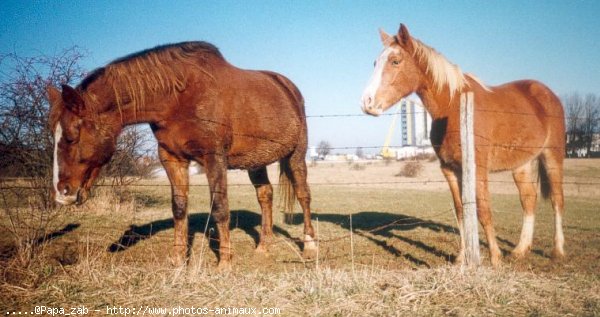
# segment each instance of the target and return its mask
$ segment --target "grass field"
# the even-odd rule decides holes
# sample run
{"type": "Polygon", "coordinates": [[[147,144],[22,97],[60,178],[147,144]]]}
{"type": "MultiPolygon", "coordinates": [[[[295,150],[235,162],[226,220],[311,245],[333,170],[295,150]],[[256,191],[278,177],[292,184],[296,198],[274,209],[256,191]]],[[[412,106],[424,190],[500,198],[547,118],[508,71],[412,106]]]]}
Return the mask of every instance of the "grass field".
{"type": "MultiPolygon", "coordinates": [[[[120,307],[140,314],[148,308],[199,307],[238,307],[271,308],[281,316],[396,316],[464,315],[595,316],[600,314],[600,160],[567,160],[565,167],[566,213],[565,217],[566,259],[558,264],[549,259],[553,243],[553,215],[548,201],[538,203],[533,251],[528,258],[517,261],[505,257],[503,267],[494,271],[485,257],[484,267],[476,272],[465,272],[451,264],[457,253],[459,242],[450,195],[436,162],[425,162],[421,175],[416,178],[397,177],[403,162],[342,164],[324,163],[308,168],[313,198],[313,222],[319,238],[319,258],[309,262],[302,259],[297,239],[302,236],[302,223],[286,224],[280,211],[274,215],[276,239],[267,256],[254,253],[260,227],[259,207],[245,172],[233,171],[229,173],[232,240],[234,254],[233,271],[219,274],[216,269],[216,235],[211,222],[207,223],[209,204],[208,190],[203,176],[193,176],[189,210],[193,246],[189,265],[183,268],[172,267],[170,256],[173,240],[173,226],[170,213],[170,190],[166,179],[143,180],[118,192],[108,187],[97,188],[93,199],[80,208],[64,209],[50,229],[32,261],[24,265],[14,247],[14,240],[8,232],[1,236],[0,314],[11,312],[32,312],[37,304],[52,307],[87,307],[90,315],[107,316],[107,308],[120,307]]],[[[510,172],[492,176],[491,188],[496,228],[501,249],[508,254],[518,241],[521,223],[521,209],[510,172]]],[[[277,167],[270,167],[271,180],[276,183],[277,167]]],[[[158,316],[168,316],[166,312],[150,311],[158,316]]],[[[482,255],[488,257],[483,239],[482,255]]]]}

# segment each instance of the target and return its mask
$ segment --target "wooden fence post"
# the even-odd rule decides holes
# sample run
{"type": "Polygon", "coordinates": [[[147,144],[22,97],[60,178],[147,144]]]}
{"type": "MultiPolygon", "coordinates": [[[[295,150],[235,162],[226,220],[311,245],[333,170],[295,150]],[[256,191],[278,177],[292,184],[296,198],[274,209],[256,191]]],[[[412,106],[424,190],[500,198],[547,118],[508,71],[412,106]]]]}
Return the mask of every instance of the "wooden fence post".
{"type": "Polygon", "coordinates": [[[460,108],[461,144],[462,154],[462,193],[463,219],[462,238],[465,244],[465,253],[463,266],[474,267],[479,266],[480,262],[479,242],[477,212],[476,199],[476,175],[474,133],[474,117],[473,92],[461,93],[460,108]]]}

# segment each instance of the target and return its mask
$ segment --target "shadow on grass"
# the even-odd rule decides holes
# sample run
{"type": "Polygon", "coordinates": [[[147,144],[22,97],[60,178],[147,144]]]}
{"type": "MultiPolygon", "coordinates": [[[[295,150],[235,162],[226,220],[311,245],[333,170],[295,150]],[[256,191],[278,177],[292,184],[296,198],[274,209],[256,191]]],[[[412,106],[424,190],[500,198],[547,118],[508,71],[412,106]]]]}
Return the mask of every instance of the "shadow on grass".
{"type": "MultiPolygon", "coordinates": [[[[33,240],[32,244],[39,247],[40,246],[48,243],[62,236],[75,230],[80,227],[80,223],[71,223],[66,225],[61,229],[56,230],[52,232],[48,233],[33,240]]],[[[15,245],[9,245],[0,249],[0,259],[7,260],[15,256],[17,249],[15,245]]]]}
{"type": "MultiPolygon", "coordinates": [[[[451,234],[457,236],[457,241],[459,241],[459,231],[457,227],[434,221],[401,214],[381,212],[377,211],[362,211],[352,215],[352,223],[353,233],[366,238],[386,251],[393,255],[402,257],[418,266],[431,267],[428,263],[387,243],[386,239],[390,238],[399,240],[432,255],[443,258],[450,262],[456,261],[456,254],[451,254],[426,243],[422,239],[416,240],[409,238],[401,233],[406,232],[421,228],[429,230],[433,232],[451,234]],[[384,238],[383,240],[376,238],[378,237],[384,238]]],[[[312,217],[318,217],[320,221],[325,221],[336,224],[346,230],[350,230],[350,222],[349,215],[341,214],[319,214],[312,217]]],[[[497,240],[506,247],[500,247],[504,255],[510,255],[512,250],[517,246],[507,239],[497,236],[497,240]]],[[[549,256],[539,249],[531,249],[532,253],[541,257],[549,259],[549,256]]],[[[490,245],[481,239],[479,244],[487,249],[490,245]]],[[[483,232],[480,232],[480,238],[484,239],[483,232]]],[[[458,249],[459,245],[457,244],[455,253],[458,253],[458,249]]]]}
{"type": "MultiPolygon", "coordinates": [[[[353,233],[365,238],[377,245],[387,252],[395,256],[402,257],[417,266],[431,267],[427,262],[388,243],[386,239],[397,239],[403,242],[433,255],[444,258],[448,261],[454,261],[456,256],[448,253],[424,242],[409,238],[401,233],[414,230],[418,228],[423,228],[434,232],[458,235],[458,228],[441,223],[401,214],[372,211],[362,211],[352,215],[352,225],[353,233]]],[[[339,214],[320,214],[314,216],[314,219],[318,217],[319,221],[325,221],[338,225],[346,230],[350,230],[350,220],[349,215],[339,214]]]]}
{"type": "MultiPolygon", "coordinates": [[[[395,239],[430,254],[452,262],[456,261],[456,254],[451,254],[433,245],[427,244],[424,239],[415,240],[402,233],[420,228],[436,233],[456,235],[458,240],[459,230],[455,227],[442,223],[401,214],[373,211],[362,211],[352,215],[352,223],[353,233],[365,238],[394,256],[402,257],[417,266],[432,267],[429,263],[413,254],[404,251],[389,243],[386,239],[395,239]]],[[[173,229],[173,222],[172,218],[153,221],[143,225],[130,225],[130,228],[123,233],[120,238],[108,247],[108,251],[112,253],[124,251],[162,231],[173,229]]],[[[189,229],[188,246],[190,251],[196,234],[204,234],[209,241],[210,248],[218,258],[218,239],[213,220],[209,218],[208,227],[207,222],[208,213],[189,214],[189,229]],[[209,229],[205,233],[205,228],[209,229]]],[[[230,229],[239,228],[252,237],[256,245],[259,241],[261,220],[261,214],[246,210],[234,210],[231,214],[231,222],[230,229]]],[[[320,213],[312,215],[313,222],[317,219],[339,226],[345,230],[350,230],[350,222],[349,215],[334,213],[320,213]]],[[[300,250],[303,243],[298,239],[294,239],[286,230],[274,225],[273,232],[294,241],[300,250]]],[[[302,214],[298,213],[293,215],[289,224],[302,225],[302,214]]],[[[512,249],[516,245],[506,239],[497,237],[498,241],[512,249]]],[[[543,257],[548,257],[543,251],[535,249],[533,253],[543,257]]],[[[480,244],[487,248],[488,244],[480,239],[480,244]]],[[[502,248],[503,254],[510,254],[508,250],[502,248]]],[[[455,250],[458,252],[458,243],[455,250]]]]}
{"type": "MultiPolygon", "coordinates": [[[[153,221],[143,225],[130,225],[130,228],[123,233],[119,239],[108,247],[108,251],[112,253],[124,251],[135,245],[141,241],[145,240],[162,231],[166,230],[173,229],[174,225],[172,218],[153,221]]],[[[203,234],[209,241],[209,246],[218,258],[218,239],[213,219],[208,219],[208,213],[195,213],[189,215],[188,244],[188,252],[190,252],[196,233],[203,234]]],[[[231,213],[231,220],[230,229],[240,229],[253,238],[256,246],[258,244],[260,235],[259,229],[261,224],[261,215],[247,210],[233,210],[231,213]]],[[[273,232],[292,240],[292,238],[289,233],[285,230],[277,226],[273,226],[273,232]]],[[[299,247],[302,245],[297,243],[299,247]]]]}

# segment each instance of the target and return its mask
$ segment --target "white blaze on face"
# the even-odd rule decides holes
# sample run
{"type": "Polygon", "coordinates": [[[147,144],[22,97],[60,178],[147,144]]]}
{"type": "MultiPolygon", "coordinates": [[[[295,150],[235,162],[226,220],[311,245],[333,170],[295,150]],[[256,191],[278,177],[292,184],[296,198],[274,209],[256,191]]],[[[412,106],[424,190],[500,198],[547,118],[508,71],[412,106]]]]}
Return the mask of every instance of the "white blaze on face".
{"type": "Polygon", "coordinates": [[[62,128],[60,124],[61,123],[58,123],[55,129],[54,136],[54,142],[53,165],[53,184],[55,192],[55,197],[60,197],[61,195],[58,190],[59,176],[58,152],[58,145],[62,137],[62,128]]]}
{"type": "Polygon", "coordinates": [[[56,128],[54,134],[54,139],[55,143],[54,143],[53,166],[53,185],[55,192],[55,201],[61,204],[65,205],[69,205],[75,203],[77,199],[77,195],[72,195],[68,196],[63,193],[59,192],[58,188],[59,180],[59,174],[58,149],[62,136],[62,128],[59,122],[56,128]]]}
{"type": "MultiPolygon", "coordinates": [[[[362,98],[362,108],[363,112],[367,112],[371,113],[374,111],[370,108],[375,107],[374,102],[375,95],[381,84],[382,77],[384,68],[389,56],[395,50],[390,47],[385,49],[377,59],[375,63],[375,68],[372,76],[368,84],[363,93],[362,98]]],[[[379,109],[379,113],[382,111],[379,109]]]]}

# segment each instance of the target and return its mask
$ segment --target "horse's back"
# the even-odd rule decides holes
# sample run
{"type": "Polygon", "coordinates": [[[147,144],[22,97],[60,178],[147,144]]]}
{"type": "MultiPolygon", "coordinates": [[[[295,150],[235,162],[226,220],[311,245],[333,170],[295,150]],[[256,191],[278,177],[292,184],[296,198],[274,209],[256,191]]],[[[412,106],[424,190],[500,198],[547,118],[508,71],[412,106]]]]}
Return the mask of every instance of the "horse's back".
{"type": "Polygon", "coordinates": [[[532,80],[519,80],[491,88],[489,91],[481,92],[478,103],[476,96],[475,104],[479,112],[479,119],[476,119],[476,124],[482,136],[486,137],[487,141],[483,141],[489,149],[490,170],[503,170],[515,168],[539,155],[546,147],[561,147],[560,143],[564,136],[564,116],[562,106],[558,98],[550,89],[540,82],[532,80]]]}
{"type": "Polygon", "coordinates": [[[505,107],[515,108],[520,109],[521,112],[534,111],[546,117],[564,117],[564,113],[562,105],[558,97],[547,86],[540,82],[535,80],[518,80],[498,86],[492,88],[492,92],[497,95],[502,99],[505,107]]]}
{"type": "Polygon", "coordinates": [[[304,109],[304,100],[298,88],[286,77],[278,73],[267,71],[238,70],[234,86],[232,82],[224,83],[222,89],[236,96],[233,98],[229,98],[223,106],[228,109],[232,134],[231,144],[228,153],[230,167],[248,169],[266,165],[286,156],[298,148],[305,149],[307,141],[307,130],[304,109]]]}

